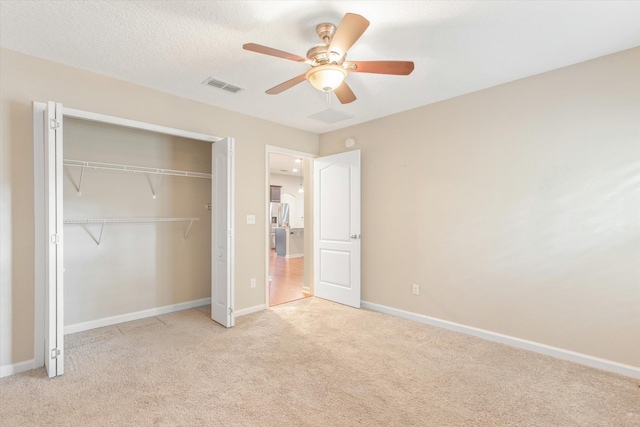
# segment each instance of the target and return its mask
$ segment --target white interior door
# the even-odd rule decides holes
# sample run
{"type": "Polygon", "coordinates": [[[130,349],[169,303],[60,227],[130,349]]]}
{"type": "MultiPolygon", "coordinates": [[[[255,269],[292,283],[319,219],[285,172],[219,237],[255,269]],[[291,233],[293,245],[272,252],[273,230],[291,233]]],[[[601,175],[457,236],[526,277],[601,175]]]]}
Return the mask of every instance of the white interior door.
{"type": "Polygon", "coordinates": [[[226,327],[234,326],[233,305],[233,261],[234,241],[233,228],[234,194],[234,139],[226,138],[213,144],[212,155],[212,280],[212,288],[211,313],[212,319],[226,327]]]}
{"type": "Polygon", "coordinates": [[[348,152],[314,159],[314,261],[314,278],[315,296],[358,308],[361,302],[360,263],[361,258],[360,223],[361,218],[360,203],[360,149],[348,152]]]}
{"type": "Polygon", "coordinates": [[[45,222],[47,241],[46,245],[45,304],[45,350],[44,361],[49,377],[53,377],[64,373],[64,327],[63,286],[63,210],[62,177],[63,119],[62,104],[52,102],[48,102],[45,112],[44,135],[45,179],[45,222]]]}

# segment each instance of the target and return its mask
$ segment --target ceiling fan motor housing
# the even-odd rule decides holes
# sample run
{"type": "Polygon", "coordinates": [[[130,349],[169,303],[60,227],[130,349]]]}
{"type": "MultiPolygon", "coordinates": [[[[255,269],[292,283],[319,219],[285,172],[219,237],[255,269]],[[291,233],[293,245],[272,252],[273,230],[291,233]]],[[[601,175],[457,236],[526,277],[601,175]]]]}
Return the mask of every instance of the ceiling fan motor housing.
{"type": "Polygon", "coordinates": [[[306,55],[309,60],[313,61],[313,66],[329,64],[341,65],[344,62],[346,55],[340,56],[334,52],[332,56],[329,50],[330,45],[336,30],[336,25],[329,23],[322,23],[316,26],[316,31],[323,43],[316,45],[309,50],[306,55]]]}
{"type": "Polygon", "coordinates": [[[324,44],[318,44],[310,49],[306,54],[307,58],[313,62],[313,66],[327,64],[331,62],[330,59],[331,59],[328,50],[329,46],[324,44]]]}

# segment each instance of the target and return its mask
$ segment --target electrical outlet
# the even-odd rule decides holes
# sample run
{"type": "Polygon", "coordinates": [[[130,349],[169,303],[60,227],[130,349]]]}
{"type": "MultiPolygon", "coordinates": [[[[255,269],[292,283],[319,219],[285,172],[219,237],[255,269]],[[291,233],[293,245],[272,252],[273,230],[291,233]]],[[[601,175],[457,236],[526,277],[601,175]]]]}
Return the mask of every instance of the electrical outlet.
{"type": "Polygon", "coordinates": [[[412,284],[412,294],[415,295],[419,295],[420,291],[419,286],[418,284],[412,284]]]}
{"type": "Polygon", "coordinates": [[[246,218],[246,223],[250,225],[254,225],[256,220],[256,219],[255,215],[247,215],[246,218]]]}
{"type": "Polygon", "coordinates": [[[250,287],[253,288],[251,289],[256,288],[256,279],[254,278],[253,277],[250,281],[250,287]]]}

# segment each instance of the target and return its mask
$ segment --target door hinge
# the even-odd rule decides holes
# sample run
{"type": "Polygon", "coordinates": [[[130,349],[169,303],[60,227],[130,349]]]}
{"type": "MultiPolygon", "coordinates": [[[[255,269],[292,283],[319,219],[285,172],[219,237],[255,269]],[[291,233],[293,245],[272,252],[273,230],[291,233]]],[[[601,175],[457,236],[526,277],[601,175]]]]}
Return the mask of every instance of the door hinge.
{"type": "Polygon", "coordinates": [[[233,235],[233,229],[228,229],[228,235],[231,236],[233,235]]]}
{"type": "Polygon", "coordinates": [[[51,359],[56,359],[61,353],[61,351],[55,348],[51,350],[51,359]]]}
{"type": "Polygon", "coordinates": [[[233,314],[233,310],[230,306],[228,310],[229,310],[229,315],[232,315],[233,314]]]}
{"type": "Polygon", "coordinates": [[[56,129],[60,127],[60,122],[55,119],[50,119],[50,128],[52,129],[56,129]]]}
{"type": "Polygon", "coordinates": [[[61,240],[61,236],[57,234],[51,234],[50,239],[52,244],[59,244],[61,240]]]}

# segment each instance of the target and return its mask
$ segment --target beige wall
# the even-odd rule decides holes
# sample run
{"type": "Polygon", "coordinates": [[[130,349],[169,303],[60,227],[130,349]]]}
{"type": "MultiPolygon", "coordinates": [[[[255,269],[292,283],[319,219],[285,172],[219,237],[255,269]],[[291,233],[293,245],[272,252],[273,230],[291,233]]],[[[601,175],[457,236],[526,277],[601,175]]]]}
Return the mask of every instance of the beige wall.
{"type": "Polygon", "coordinates": [[[342,151],[345,138],[354,136],[362,153],[362,294],[364,300],[640,367],[640,120],[640,47],[322,135],[320,147],[322,156],[342,151]],[[411,295],[411,283],[421,284],[420,296],[411,295]]]}
{"type": "MultiPolygon", "coordinates": [[[[218,136],[236,137],[236,198],[235,215],[236,227],[235,306],[237,310],[264,303],[265,293],[265,191],[265,144],[314,153],[318,152],[318,139],[316,135],[113,79],[85,71],[1,49],[0,66],[1,124],[0,163],[0,366],[33,359],[34,275],[34,225],[33,180],[32,101],[58,101],[69,107],[218,136]],[[246,225],[246,214],[256,214],[256,225],[246,225]],[[250,289],[250,278],[257,278],[257,288],[250,289]]],[[[211,92],[211,96],[230,96],[202,87],[211,92]]]]}
{"type": "MultiPolygon", "coordinates": [[[[211,201],[211,180],[169,176],[154,175],[125,173],[116,171],[86,169],[83,176],[81,197],[77,192],[81,168],[66,166],[63,175],[64,219],[103,218],[200,218],[192,225],[187,240],[183,236],[190,223],[128,223],[106,224],[99,245],[93,240],[99,238],[101,225],[66,225],[64,231],[64,320],[66,326],[117,315],[206,298],[211,296],[211,211],[204,206],[211,201]],[[156,199],[152,197],[152,187],[157,185],[156,199]]],[[[210,173],[212,143],[76,119],[66,119],[64,123],[64,158],[78,160],[210,173]]]]}

